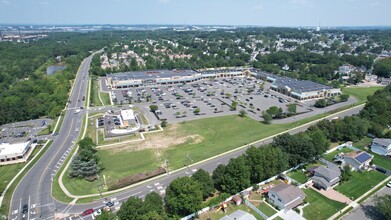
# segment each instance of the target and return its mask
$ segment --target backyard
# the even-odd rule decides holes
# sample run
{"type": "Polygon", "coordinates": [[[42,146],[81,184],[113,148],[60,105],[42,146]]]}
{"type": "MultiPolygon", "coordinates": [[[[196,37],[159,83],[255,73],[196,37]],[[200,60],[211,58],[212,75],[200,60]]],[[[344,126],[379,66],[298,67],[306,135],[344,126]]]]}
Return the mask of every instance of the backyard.
{"type": "Polygon", "coordinates": [[[351,149],[346,147],[342,147],[344,148],[341,148],[327,154],[323,155],[323,158],[331,162],[334,162],[334,159],[336,155],[340,153],[344,153],[344,154],[354,151],[351,149]]]}
{"type": "Polygon", "coordinates": [[[346,196],[352,199],[356,199],[378,184],[379,183],[386,178],[386,175],[376,171],[367,171],[361,172],[363,173],[353,171],[351,176],[350,178],[347,182],[341,183],[335,189],[346,196]]]}
{"type": "Polygon", "coordinates": [[[304,213],[304,218],[314,220],[318,219],[320,220],[327,219],[334,214],[346,206],[345,204],[331,200],[325,197],[312,189],[304,189],[303,191],[305,192],[306,196],[305,200],[310,204],[303,209],[304,213]]]}
{"type": "Polygon", "coordinates": [[[214,219],[221,219],[221,218],[234,212],[237,210],[242,210],[248,212],[253,215],[256,219],[261,220],[263,220],[263,218],[258,214],[252,210],[252,209],[245,205],[244,204],[237,206],[229,202],[228,207],[226,212],[220,211],[222,210],[217,211],[216,209],[208,211],[208,212],[202,214],[197,218],[201,220],[214,219]]]}
{"type": "Polygon", "coordinates": [[[303,184],[307,182],[308,181],[308,177],[307,176],[301,169],[298,169],[294,171],[288,173],[288,176],[300,183],[303,184]]]}

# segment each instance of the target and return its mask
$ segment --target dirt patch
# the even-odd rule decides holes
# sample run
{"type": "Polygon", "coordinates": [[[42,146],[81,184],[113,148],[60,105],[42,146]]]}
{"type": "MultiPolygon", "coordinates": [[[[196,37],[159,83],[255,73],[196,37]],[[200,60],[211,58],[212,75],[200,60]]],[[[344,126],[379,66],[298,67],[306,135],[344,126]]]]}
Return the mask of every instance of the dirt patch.
{"type": "Polygon", "coordinates": [[[151,172],[147,173],[139,173],[134,175],[128,176],[117,181],[109,184],[108,188],[109,190],[113,190],[121,188],[138,182],[148,179],[161,174],[165,173],[166,171],[164,168],[160,167],[155,170],[151,172]]]}
{"type": "Polygon", "coordinates": [[[133,143],[126,144],[118,146],[114,146],[106,148],[114,153],[118,153],[124,151],[136,151],[148,149],[152,149],[158,158],[167,148],[182,144],[195,144],[199,143],[203,141],[203,137],[198,134],[187,135],[180,132],[180,124],[172,124],[164,131],[145,135],[145,140],[133,143]]]}

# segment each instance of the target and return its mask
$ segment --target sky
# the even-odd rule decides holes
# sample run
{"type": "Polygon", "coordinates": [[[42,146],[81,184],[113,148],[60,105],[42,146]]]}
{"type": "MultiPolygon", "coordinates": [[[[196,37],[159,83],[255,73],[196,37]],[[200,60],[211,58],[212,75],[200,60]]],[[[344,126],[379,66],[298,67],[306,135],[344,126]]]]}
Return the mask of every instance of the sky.
{"type": "Polygon", "coordinates": [[[386,26],[391,25],[391,0],[0,0],[0,24],[130,24],[178,24],[191,25],[195,24],[202,25],[248,25],[271,26],[319,26],[323,27],[332,26],[386,26]]]}

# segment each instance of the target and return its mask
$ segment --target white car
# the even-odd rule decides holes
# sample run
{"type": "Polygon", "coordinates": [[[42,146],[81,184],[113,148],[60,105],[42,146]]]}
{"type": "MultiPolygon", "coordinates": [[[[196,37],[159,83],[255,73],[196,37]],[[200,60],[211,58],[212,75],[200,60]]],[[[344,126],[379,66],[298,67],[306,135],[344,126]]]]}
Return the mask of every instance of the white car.
{"type": "Polygon", "coordinates": [[[391,181],[389,182],[388,182],[386,186],[391,188],[391,181]]]}
{"type": "Polygon", "coordinates": [[[102,214],[102,210],[100,209],[96,209],[98,210],[95,210],[93,214],[94,216],[98,216],[102,214]]]}

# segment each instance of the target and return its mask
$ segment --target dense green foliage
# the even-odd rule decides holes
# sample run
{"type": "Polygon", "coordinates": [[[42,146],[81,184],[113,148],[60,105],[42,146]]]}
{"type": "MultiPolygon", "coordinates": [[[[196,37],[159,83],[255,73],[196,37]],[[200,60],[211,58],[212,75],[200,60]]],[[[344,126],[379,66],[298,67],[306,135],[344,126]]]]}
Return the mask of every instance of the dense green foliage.
{"type": "Polygon", "coordinates": [[[198,181],[202,187],[203,195],[203,199],[205,199],[208,197],[215,191],[214,186],[213,180],[211,179],[210,174],[206,171],[202,169],[198,170],[192,175],[192,178],[196,181],[198,181]]]}
{"type": "Polygon", "coordinates": [[[33,119],[43,116],[48,116],[53,118],[58,115],[65,105],[71,85],[70,80],[74,78],[81,61],[85,57],[90,53],[88,51],[100,49],[108,43],[109,34],[102,32],[96,32],[92,33],[52,33],[48,35],[48,38],[28,43],[18,43],[4,42],[0,43],[0,113],[0,125],[11,122],[33,119]],[[45,69],[49,65],[64,64],[67,68],[52,75],[46,75],[45,69]],[[56,61],[57,56],[61,56],[61,61],[56,61]]]}
{"type": "Polygon", "coordinates": [[[381,137],[386,134],[384,134],[384,129],[391,125],[391,87],[390,85],[381,90],[376,91],[374,95],[368,97],[368,100],[364,108],[360,113],[360,116],[368,121],[371,125],[370,132],[379,137],[381,137]]]}
{"type": "Polygon", "coordinates": [[[88,177],[92,177],[99,173],[101,170],[101,168],[99,164],[99,159],[97,155],[96,154],[97,150],[95,149],[96,145],[95,144],[90,137],[87,137],[79,141],[79,149],[77,154],[73,159],[71,165],[71,170],[69,174],[70,177],[77,177],[81,178],[88,177]]]}
{"type": "Polygon", "coordinates": [[[201,204],[203,199],[203,193],[201,188],[201,184],[197,181],[190,177],[185,176],[178,178],[171,182],[166,191],[166,196],[165,200],[168,213],[175,215],[184,216],[192,213],[199,210],[201,208],[201,204]]]}
{"type": "Polygon", "coordinates": [[[373,73],[379,76],[388,78],[391,77],[391,58],[386,58],[384,59],[378,60],[374,66],[373,73]]]}
{"type": "Polygon", "coordinates": [[[118,216],[120,220],[157,220],[162,219],[165,214],[163,208],[163,201],[161,197],[155,192],[147,194],[144,201],[137,197],[130,197],[127,201],[122,204],[121,208],[118,212],[118,216]]]}

